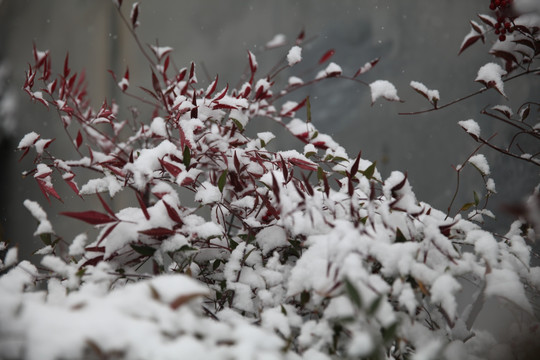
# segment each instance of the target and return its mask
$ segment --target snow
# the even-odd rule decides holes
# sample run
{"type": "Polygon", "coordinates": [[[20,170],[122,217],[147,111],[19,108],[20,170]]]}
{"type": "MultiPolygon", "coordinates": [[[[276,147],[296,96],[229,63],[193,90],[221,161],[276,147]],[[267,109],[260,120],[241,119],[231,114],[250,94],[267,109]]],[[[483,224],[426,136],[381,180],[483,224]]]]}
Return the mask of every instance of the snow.
{"type": "Polygon", "coordinates": [[[10,267],[14,265],[18,262],[18,248],[16,247],[11,247],[7,252],[4,259],[4,266],[6,267],[10,267]]]}
{"type": "Polygon", "coordinates": [[[52,225],[49,221],[45,212],[42,208],[37,202],[26,199],[23,203],[25,207],[29,210],[34,218],[40,222],[37,229],[34,233],[34,235],[38,235],[45,234],[54,233],[52,225]]]}
{"type": "Polygon", "coordinates": [[[439,91],[437,90],[432,90],[428,89],[425,85],[419,82],[415,81],[410,81],[410,86],[417,91],[423,94],[430,102],[435,103],[440,99],[439,91]]]}
{"type": "Polygon", "coordinates": [[[201,185],[195,196],[195,201],[201,202],[203,204],[209,204],[217,202],[220,200],[222,195],[218,187],[213,185],[208,181],[204,181],[201,185]]]}
{"type": "Polygon", "coordinates": [[[95,179],[91,179],[85,184],[80,188],[79,192],[81,195],[85,195],[99,193],[108,191],[111,198],[115,196],[119,191],[123,190],[123,185],[113,174],[109,173],[102,178],[95,179]]]}
{"type": "Polygon", "coordinates": [[[292,66],[300,62],[302,59],[301,52],[302,54],[302,48],[298,46],[293,46],[289,51],[287,55],[287,61],[289,66],[292,66]]]}
{"type": "Polygon", "coordinates": [[[468,133],[475,136],[477,138],[481,137],[480,136],[480,127],[476,121],[472,119],[468,119],[470,120],[463,120],[458,122],[459,125],[468,133]]]}
{"type": "Polygon", "coordinates": [[[372,105],[378,98],[382,97],[390,101],[401,101],[397,94],[397,91],[395,87],[391,82],[384,80],[377,80],[369,84],[371,92],[372,105]]]}
{"type": "Polygon", "coordinates": [[[506,71],[498,64],[494,63],[489,63],[482,66],[479,70],[475,81],[483,83],[487,87],[493,87],[504,96],[506,97],[504,90],[504,84],[502,78],[502,76],[506,75],[506,71]]]}
{"type": "Polygon", "coordinates": [[[532,307],[528,300],[523,287],[517,274],[509,269],[493,269],[491,273],[487,274],[486,278],[487,282],[485,292],[485,296],[495,296],[504,298],[512,302],[530,314],[534,313],[532,307]]]}
{"type": "Polygon", "coordinates": [[[294,76],[290,76],[288,80],[288,85],[292,87],[294,86],[298,86],[304,84],[304,82],[301,78],[294,76]]]}
{"type": "Polygon", "coordinates": [[[257,137],[262,140],[265,144],[267,144],[276,137],[275,136],[272,132],[259,132],[258,134],[257,132],[257,137]]]}
{"type": "Polygon", "coordinates": [[[285,246],[289,244],[287,240],[287,235],[285,231],[282,227],[276,226],[271,226],[263,229],[256,235],[256,241],[261,247],[263,255],[267,255],[271,251],[281,246],[285,246]]]}
{"type": "Polygon", "coordinates": [[[375,344],[370,334],[365,332],[361,332],[354,335],[349,345],[348,350],[348,354],[353,357],[358,357],[360,358],[369,356],[375,348],[375,344]]]}
{"type": "Polygon", "coordinates": [[[88,241],[88,237],[86,233],[81,233],[74,238],[70,246],[69,247],[69,255],[72,256],[76,256],[84,254],[85,250],[85,247],[88,241]]]}
{"type": "Polygon", "coordinates": [[[31,146],[39,139],[40,135],[35,132],[30,132],[25,135],[20,141],[17,148],[19,149],[23,149],[27,148],[31,146]]]}
{"type": "Polygon", "coordinates": [[[450,319],[454,319],[456,315],[457,305],[455,297],[456,293],[461,290],[461,286],[458,281],[448,274],[443,274],[435,280],[430,290],[432,297],[432,301],[436,303],[440,303],[442,308],[444,309],[450,318],[450,319]]]}
{"type": "Polygon", "coordinates": [[[265,47],[268,48],[273,48],[277,47],[282,46],[286,43],[286,36],[283,34],[276,34],[271,40],[266,43],[265,47]]]}
{"type": "Polygon", "coordinates": [[[154,135],[162,137],[167,137],[167,130],[165,120],[161,117],[155,117],[152,121],[150,126],[150,130],[154,135]]]}
{"type": "Polygon", "coordinates": [[[342,68],[337,64],[333,62],[330,62],[324,70],[319,71],[316,76],[315,79],[319,80],[324,78],[334,76],[338,76],[342,74],[342,68]]]}
{"type": "Polygon", "coordinates": [[[477,154],[472,156],[471,156],[468,161],[470,163],[479,170],[482,174],[482,175],[486,176],[490,175],[490,168],[488,163],[487,160],[483,154],[477,154]]]}

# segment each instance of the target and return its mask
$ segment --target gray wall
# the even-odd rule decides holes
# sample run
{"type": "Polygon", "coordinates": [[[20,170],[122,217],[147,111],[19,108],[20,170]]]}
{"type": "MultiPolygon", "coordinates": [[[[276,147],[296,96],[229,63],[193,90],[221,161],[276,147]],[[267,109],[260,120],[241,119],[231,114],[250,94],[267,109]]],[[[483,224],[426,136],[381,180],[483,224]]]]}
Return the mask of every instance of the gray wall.
{"type": "MultiPolygon", "coordinates": [[[[187,1],[163,1],[141,1],[140,34],[142,41],[175,47],[174,59],[178,66],[185,66],[193,59],[199,66],[199,79],[204,82],[203,62],[211,77],[219,72],[222,85],[228,80],[232,85],[246,66],[246,50],[258,51],[275,34],[284,32],[291,40],[305,27],[308,37],[317,36],[303,51],[304,59],[314,62],[329,48],[337,49],[334,60],[350,75],[365,62],[379,56],[382,61],[364,78],[367,82],[385,78],[395,84],[404,104],[383,102],[370,106],[369,89],[356,83],[340,80],[330,80],[307,90],[311,97],[314,124],[322,131],[330,134],[354,156],[361,150],[365,158],[377,161],[384,177],[394,170],[406,171],[418,198],[442,209],[447,207],[455,187],[455,174],[450,165],[461,163],[477,145],[457,126],[457,121],[473,117],[480,122],[484,134],[499,132],[498,138],[503,142],[508,140],[506,127],[478,115],[483,106],[507,102],[492,91],[447,109],[415,117],[398,116],[397,112],[423,109],[427,103],[407,86],[412,79],[440,91],[443,103],[478,89],[479,85],[472,81],[479,67],[492,59],[486,54],[489,44],[476,46],[458,57],[457,52],[463,38],[469,30],[469,19],[488,11],[485,1],[414,0],[404,1],[377,0],[303,1],[225,1],[221,0],[187,1]]],[[[50,49],[59,69],[68,50],[73,69],[85,68],[90,82],[90,92],[97,107],[105,97],[119,95],[106,69],[122,72],[129,64],[132,83],[148,83],[148,68],[109,0],[49,0],[0,0],[0,60],[9,63],[11,71],[7,84],[17,92],[17,126],[14,133],[0,133],[0,222],[5,238],[35,248],[39,241],[31,237],[35,227],[22,203],[27,198],[39,201],[47,211],[57,231],[77,232],[56,215],[61,207],[55,199],[49,207],[32,179],[21,179],[20,173],[30,166],[30,158],[18,164],[14,148],[25,133],[34,130],[46,138],[61,137],[62,129],[54,113],[30,102],[21,89],[25,69],[31,58],[32,41],[41,49],[50,49]]],[[[491,203],[493,211],[502,203],[523,198],[539,180],[536,168],[484,150],[491,165],[499,194],[491,203]]],[[[505,86],[514,99],[533,100],[539,89],[538,82],[523,78],[505,86]]],[[[472,199],[472,189],[482,190],[480,178],[474,171],[464,172],[464,184],[457,202],[461,204],[472,199]]],[[[260,120],[256,130],[269,129],[278,133],[283,147],[298,145],[269,121],[260,120]]],[[[258,63],[272,65],[288,48],[259,55],[258,63]]],[[[75,197],[65,196],[66,207],[90,206],[75,197]]],[[[492,228],[502,231],[510,219],[502,217],[492,228]]],[[[119,105],[125,109],[131,102],[119,96],[119,105]]],[[[300,73],[309,65],[301,63],[294,69],[300,73]]],[[[124,1],[124,11],[129,11],[132,1],[124,1]]],[[[60,140],[53,150],[63,146],[60,140]]]]}

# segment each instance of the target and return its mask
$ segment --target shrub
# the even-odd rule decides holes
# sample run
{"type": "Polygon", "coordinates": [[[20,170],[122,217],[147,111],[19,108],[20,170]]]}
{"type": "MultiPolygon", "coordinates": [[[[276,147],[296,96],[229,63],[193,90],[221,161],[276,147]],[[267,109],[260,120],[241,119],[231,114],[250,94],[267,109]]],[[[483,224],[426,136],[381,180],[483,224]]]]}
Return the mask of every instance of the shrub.
{"type": "MultiPolygon", "coordinates": [[[[384,180],[373,162],[350,154],[328,135],[320,133],[311,122],[310,97],[298,102],[282,100],[297,89],[335,77],[356,81],[370,88],[373,102],[383,99],[400,101],[394,86],[384,79],[367,84],[360,77],[379,61],[369,61],[350,77],[331,61],[332,50],[317,61],[323,69],[309,80],[292,77],[283,86],[275,82],[275,75],[302,60],[303,31],[291,45],[283,64],[273,73],[260,77],[255,54],[247,52],[248,72],[237,89],[219,83],[218,75],[207,88],[199,87],[194,63],[177,70],[167,46],[140,47],[150,64],[151,88],[139,87],[141,96],[130,82],[129,69],[121,78],[113,75],[123,93],[155,109],[150,119],[127,118],[113,101],[107,101],[97,110],[92,109],[85,90],[85,77],[71,69],[67,55],[60,75],[53,76],[51,55],[34,47],[34,62],[27,71],[24,89],[33,100],[57,111],[72,145],[74,158],[53,154],[54,142],[32,131],[18,145],[23,157],[35,153],[34,168],[24,174],[34,179],[48,201],[62,199],[55,185],[63,181],[80,197],[97,199],[100,209],[61,212],[70,221],[88,223],[96,232],[85,230],[71,240],[57,235],[40,204],[27,199],[24,204],[39,223],[35,233],[44,243],[40,265],[17,261],[16,247],[9,249],[3,263],[5,274],[0,277],[1,350],[7,358],[47,359],[88,357],[137,359],[190,357],[228,359],[277,358],[369,358],[408,359],[485,357],[496,344],[495,352],[524,355],[526,342],[538,335],[538,323],[526,291],[539,289],[540,268],[532,266],[529,239],[535,234],[525,221],[516,221],[501,238],[460,215],[450,216],[416,199],[406,175],[396,171],[384,180]],[[524,320],[519,334],[498,345],[491,334],[474,326],[486,298],[495,298],[512,305],[524,320]],[[303,150],[272,151],[267,146],[275,137],[270,131],[247,135],[251,122],[258,117],[272,118],[305,145],[303,150]],[[119,193],[129,194],[134,204],[115,211],[108,202],[119,193]],[[472,294],[461,292],[468,281],[480,290],[472,294]]],[[[507,61],[504,71],[498,64],[488,64],[479,71],[478,81],[504,94],[504,73],[513,70],[506,57],[498,54],[507,61]]],[[[533,25],[517,25],[526,15],[509,18],[517,32],[536,50],[538,31],[533,25]]],[[[494,190],[485,158],[475,152],[468,160],[486,177],[486,185],[494,190]]],[[[410,85],[438,109],[439,94],[415,81],[410,85]]],[[[136,37],[139,9],[136,3],[128,20],[117,1],[119,14],[136,37]]],[[[459,123],[476,140],[488,145],[474,119],[459,123]]],[[[538,128],[527,128],[528,134],[538,136],[538,128]]],[[[528,67],[525,76],[539,71],[528,67]]],[[[534,155],[524,160],[537,163],[534,155]]]]}

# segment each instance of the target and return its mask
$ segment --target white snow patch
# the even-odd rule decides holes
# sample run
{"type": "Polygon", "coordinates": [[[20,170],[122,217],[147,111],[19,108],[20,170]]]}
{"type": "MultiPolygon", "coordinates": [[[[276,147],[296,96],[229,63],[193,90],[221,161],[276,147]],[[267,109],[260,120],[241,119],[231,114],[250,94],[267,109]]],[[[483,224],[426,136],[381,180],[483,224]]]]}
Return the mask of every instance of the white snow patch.
{"type": "Polygon", "coordinates": [[[318,72],[315,78],[316,79],[321,79],[326,77],[337,76],[341,75],[342,73],[342,68],[337,64],[333,62],[331,62],[325,69],[318,72]]]}
{"type": "Polygon", "coordinates": [[[468,133],[475,136],[477,138],[481,137],[480,136],[480,127],[476,121],[472,119],[467,120],[459,121],[458,124],[468,133]]]}
{"type": "Polygon", "coordinates": [[[492,269],[491,273],[487,274],[486,279],[487,285],[486,283],[485,296],[496,296],[504,298],[512,302],[531,314],[533,314],[533,310],[531,305],[528,300],[523,287],[517,274],[509,269],[492,269]]]}
{"type": "Polygon", "coordinates": [[[390,101],[401,101],[397,94],[397,90],[394,85],[390,82],[386,80],[376,80],[369,85],[371,92],[372,104],[376,102],[379,97],[383,97],[390,101]]]}
{"type": "Polygon", "coordinates": [[[498,91],[505,97],[503,81],[501,77],[507,73],[501,66],[495,63],[489,63],[482,66],[479,70],[475,81],[483,83],[487,87],[494,87],[498,91]]]}
{"type": "Polygon", "coordinates": [[[468,163],[469,162],[479,170],[482,174],[482,175],[486,176],[490,175],[490,168],[488,163],[487,160],[483,154],[477,154],[468,159],[468,163]]]}
{"type": "Polygon", "coordinates": [[[287,55],[287,59],[289,67],[290,66],[292,66],[300,62],[302,59],[301,52],[302,54],[302,48],[298,46],[293,46],[289,51],[287,55]]]}
{"type": "Polygon", "coordinates": [[[198,189],[198,190],[195,196],[195,201],[201,202],[203,204],[209,204],[217,202],[221,199],[221,193],[218,187],[213,185],[208,181],[204,181],[198,189]]]}
{"type": "Polygon", "coordinates": [[[35,132],[30,132],[25,135],[20,141],[17,148],[19,149],[23,149],[31,146],[39,139],[40,135],[35,132]]]}

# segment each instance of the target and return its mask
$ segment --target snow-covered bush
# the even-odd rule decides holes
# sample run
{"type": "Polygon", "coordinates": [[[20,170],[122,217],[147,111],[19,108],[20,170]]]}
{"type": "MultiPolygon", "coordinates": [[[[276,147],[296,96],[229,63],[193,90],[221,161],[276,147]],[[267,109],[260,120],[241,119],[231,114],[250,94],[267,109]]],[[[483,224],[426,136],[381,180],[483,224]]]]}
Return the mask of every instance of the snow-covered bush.
{"type": "MultiPolygon", "coordinates": [[[[91,224],[72,240],[59,236],[39,203],[27,199],[24,204],[39,224],[35,234],[43,240],[40,266],[17,260],[17,248],[9,248],[1,267],[6,271],[0,278],[0,353],[6,358],[48,359],[77,358],[175,359],[185,357],[207,359],[335,359],[354,358],[395,359],[463,359],[516,354],[523,357],[539,331],[528,292],[540,290],[540,268],[532,266],[529,240],[535,237],[524,221],[516,221],[502,238],[459,215],[452,217],[417,199],[404,173],[395,171],[384,180],[373,162],[350,154],[328,135],[320,133],[311,122],[310,97],[300,102],[282,101],[295,90],[334,77],[357,81],[370,89],[373,103],[381,97],[400,102],[395,87],[386,79],[367,84],[359,78],[379,61],[372,60],[348,77],[336,63],[329,62],[333,52],[324,53],[318,65],[324,68],[310,78],[291,77],[283,87],[275,81],[277,73],[302,61],[303,32],[290,45],[282,67],[268,75],[259,75],[256,55],[247,52],[248,72],[238,88],[221,85],[217,76],[207,87],[199,87],[194,63],[179,69],[173,64],[171,47],[155,46],[141,50],[151,63],[151,89],[142,87],[138,96],[127,69],[122,78],[115,78],[121,91],[154,109],[150,119],[128,119],[113,101],[104,102],[97,111],[89,105],[83,75],[72,71],[67,56],[61,74],[53,76],[50,52],[34,49],[34,63],[28,68],[24,89],[31,98],[58,112],[73,147],[72,154],[54,154],[54,141],[32,131],[17,145],[23,156],[33,153],[35,167],[24,175],[34,178],[46,198],[62,199],[57,185],[64,181],[80,198],[97,198],[100,208],[61,212],[69,221],[91,224]],[[500,343],[488,332],[475,326],[485,300],[493,298],[509,304],[521,320],[507,343],[500,343]],[[272,118],[303,143],[303,150],[270,150],[268,144],[276,137],[268,131],[249,136],[250,123],[260,117],[272,118]],[[132,205],[113,210],[109,200],[121,193],[132,200],[132,205]],[[477,290],[470,294],[461,290],[471,282],[477,290]]],[[[497,75],[495,81],[484,84],[503,93],[501,67],[493,63],[478,74],[497,75]]],[[[486,159],[477,153],[468,160],[486,176],[486,183],[494,190],[486,159]]],[[[437,108],[440,94],[415,81],[411,86],[437,108]]],[[[472,136],[481,139],[479,126],[472,120],[459,123],[472,136]]],[[[139,8],[134,6],[129,20],[124,18],[118,1],[119,14],[135,32],[139,8]]],[[[538,45],[537,34],[527,27],[538,45]]]]}

